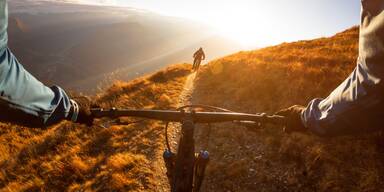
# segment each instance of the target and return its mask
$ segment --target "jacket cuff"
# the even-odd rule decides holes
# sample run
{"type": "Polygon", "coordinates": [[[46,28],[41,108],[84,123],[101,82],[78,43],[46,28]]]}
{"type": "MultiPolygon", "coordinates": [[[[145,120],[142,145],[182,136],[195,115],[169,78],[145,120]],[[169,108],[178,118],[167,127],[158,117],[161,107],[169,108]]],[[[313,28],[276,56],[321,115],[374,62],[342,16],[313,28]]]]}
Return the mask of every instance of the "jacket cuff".
{"type": "Polygon", "coordinates": [[[71,99],[70,101],[71,105],[70,113],[69,114],[68,119],[73,122],[77,122],[78,117],[79,113],[79,106],[76,101],[75,101],[71,99]]]}

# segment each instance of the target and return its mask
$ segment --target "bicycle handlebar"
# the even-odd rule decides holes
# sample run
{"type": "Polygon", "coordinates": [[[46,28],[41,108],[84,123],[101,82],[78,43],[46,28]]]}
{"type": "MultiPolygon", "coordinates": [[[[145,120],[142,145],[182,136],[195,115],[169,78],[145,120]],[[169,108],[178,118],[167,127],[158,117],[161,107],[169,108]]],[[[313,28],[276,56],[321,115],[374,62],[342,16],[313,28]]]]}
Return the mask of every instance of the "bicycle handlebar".
{"type": "MultiPolygon", "coordinates": [[[[209,158],[209,154],[207,151],[203,151],[196,156],[194,134],[195,123],[209,123],[230,122],[239,123],[246,126],[249,128],[260,128],[266,123],[270,123],[285,126],[286,122],[285,117],[275,115],[269,116],[265,114],[258,114],[238,113],[225,109],[212,106],[202,105],[187,105],[174,110],[143,110],[121,109],[112,108],[110,109],[95,108],[91,109],[92,115],[97,118],[106,117],[116,118],[117,117],[135,117],[159,120],[167,122],[165,126],[165,135],[166,149],[163,154],[168,177],[171,185],[171,191],[179,192],[180,191],[199,191],[204,178],[204,174],[209,158]],[[172,153],[168,137],[168,122],[180,122],[182,123],[177,153],[172,153]],[[194,109],[203,109],[217,112],[197,111],[194,109]]],[[[209,140],[211,126],[208,126],[208,139],[209,140]]]]}
{"type": "Polygon", "coordinates": [[[221,122],[242,121],[248,121],[278,124],[285,125],[285,118],[282,116],[273,115],[271,116],[256,114],[252,114],[231,112],[210,112],[186,111],[164,110],[140,110],[118,109],[113,108],[107,110],[99,108],[95,109],[90,109],[93,116],[98,118],[103,117],[139,117],[144,118],[164,121],[171,122],[180,122],[184,120],[188,116],[192,117],[194,123],[217,123],[221,122]]]}

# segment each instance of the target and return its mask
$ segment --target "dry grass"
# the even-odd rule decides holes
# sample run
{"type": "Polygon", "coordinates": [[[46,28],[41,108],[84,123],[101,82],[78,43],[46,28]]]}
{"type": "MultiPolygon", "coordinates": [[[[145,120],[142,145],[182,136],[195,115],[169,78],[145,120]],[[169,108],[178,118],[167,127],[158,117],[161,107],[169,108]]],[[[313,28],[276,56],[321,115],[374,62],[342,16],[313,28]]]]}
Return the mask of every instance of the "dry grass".
{"type": "MultiPolygon", "coordinates": [[[[148,121],[121,126],[113,125],[108,129],[97,126],[109,119],[102,119],[94,127],[87,127],[67,122],[45,129],[32,129],[9,124],[0,123],[0,191],[156,191],[157,182],[154,177],[153,163],[163,148],[163,126],[160,122],[148,121]]],[[[190,72],[190,65],[175,65],[157,73],[128,83],[118,82],[103,94],[95,98],[99,104],[105,107],[114,106],[125,108],[174,108],[187,76],[190,72]]],[[[120,118],[120,122],[129,122],[134,120],[127,118],[120,118]]]]}
{"type": "MultiPolygon", "coordinates": [[[[0,191],[157,191],[158,184],[155,178],[154,164],[163,147],[163,124],[151,120],[132,124],[127,123],[137,120],[130,118],[120,118],[115,120],[129,125],[122,126],[112,125],[108,130],[95,125],[90,128],[65,122],[45,130],[27,128],[9,124],[0,123],[0,191]]],[[[203,184],[203,191],[380,191],[383,184],[384,172],[384,164],[383,145],[378,145],[378,140],[384,141],[380,134],[327,139],[314,136],[309,133],[288,135],[281,132],[279,127],[268,127],[262,130],[250,131],[232,124],[219,124],[212,127],[209,142],[203,141],[206,137],[198,138],[200,145],[196,149],[202,149],[202,143],[207,143],[212,158],[207,171],[207,176],[203,184]]],[[[212,62],[202,68],[195,83],[196,87],[193,97],[193,102],[224,107],[243,112],[273,112],[281,108],[296,104],[306,104],[311,98],[327,96],[354,68],[357,53],[358,29],[353,28],[332,37],[284,44],[253,51],[238,53],[212,62]]],[[[128,82],[116,82],[106,93],[95,98],[102,107],[144,108],[171,109],[175,107],[190,68],[188,65],[178,65],[166,69],[155,74],[128,82]]],[[[105,123],[109,119],[101,119],[98,124],[105,123]]]]}
{"type": "MultiPolygon", "coordinates": [[[[212,155],[212,160],[208,168],[208,176],[203,187],[205,191],[378,191],[382,190],[384,175],[384,154],[379,151],[384,145],[379,145],[377,141],[384,138],[377,134],[353,137],[343,137],[330,139],[317,137],[310,134],[285,134],[281,132],[279,127],[271,127],[254,132],[229,124],[214,126],[208,149],[212,155]]],[[[197,86],[194,95],[194,102],[219,106],[243,112],[267,112],[271,113],[281,108],[296,104],[304,105],[315,97],[325,97],[340,83],[346,78],[355,66],[358,52],[358,28],[353,28],[329,38],[322,38],[309,41],[301,41],[293,43],[287,43],[254,51],[242,52],[211,62],[203,68],[196,82],[197,86]]]]}

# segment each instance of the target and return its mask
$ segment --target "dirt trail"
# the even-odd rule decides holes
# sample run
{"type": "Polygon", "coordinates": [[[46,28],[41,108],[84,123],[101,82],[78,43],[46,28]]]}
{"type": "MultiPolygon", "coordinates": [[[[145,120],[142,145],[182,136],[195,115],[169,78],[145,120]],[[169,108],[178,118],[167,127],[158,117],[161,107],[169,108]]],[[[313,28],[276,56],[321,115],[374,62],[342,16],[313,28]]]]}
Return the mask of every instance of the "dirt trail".
{"type": "MultiPolygon", "coordinates": [[[[154,168],[156,173],[155,177],[158,182],[157,187],[158,185],[158,192],[169,192],[170,190],[168,179],[166,175],[166,169],[163,160],[162,156],[163,150],[159,150],[158,154],[157,155],[156,161],[154,164],[154,168]]],[[[182,106],[191,104],[192,100],[192,95],[194,87],[194,80],[196,76],[196,72],[192,73],[188,76],[184,86],[182,92],[179,97],[177,107],[181,107],[182,106]]],[[[180,125],[178,124],[170,124],[168,131],[168,134],[171,147],[173,151],[176,151],[177,147],[177,141],[179,137],[180,125]]]]}
{"type": "MultiPolygon", "coordinates": [[[[210,142],[213,136],[209,136],[212,134],[210,130],[207,125],[196,125],[194,134],[195,136],[195,151],[205,150],[209,150],[214,152],[218,150],[212,147],[210,142]]],[[[157,191],[162,192],[169,192],[170,188],[167,176],[166,175],[166,171],[162,156],[163,150],[161,149],[158,153],[154,164],[154,168],[156,173],[157,191]]],[[[196,104],[198,97],[193,98],[195,86],[194,87],[195,78],[198,74],[193,73],[188,76],[178,100],[177,108],[185,105],[196,104]]],[[[177,142],[179,138],[180,126],[179,124],[170,124],[168,132],[171,147],[173,151],[177,151],[177,142]]],[[[207,174],[206,177],[201,188],[201,191],[218,191],[215,189],[224,189],[220,186],[217,186],[217,183],[221,183],[215,178],[210,178],[207,174]]],[[[252,151],[254,157],[260,157],[256,155],[264,154],[262,153],[266,150],[262,147],[263,145],[254,138],[252,140],[252,145],[246,146],[247,149],[252,151]]],[[[255,170],[254,163],[249,163],[249,170],[255,170]]],[[[229,164],[236,162],[228,158],[224,160],[229,164]]],[[[213,157],[212,161],[220,161],[219,157],[213,157]]],[[[234,146],[235,148],[229,151],[236,151],[239,149],[238,146],[234,146]]],[[[221,126],[228,126],[227,124],[221,126]]],[[[249,180],[254,181],[250,178],[249,180]]]]}

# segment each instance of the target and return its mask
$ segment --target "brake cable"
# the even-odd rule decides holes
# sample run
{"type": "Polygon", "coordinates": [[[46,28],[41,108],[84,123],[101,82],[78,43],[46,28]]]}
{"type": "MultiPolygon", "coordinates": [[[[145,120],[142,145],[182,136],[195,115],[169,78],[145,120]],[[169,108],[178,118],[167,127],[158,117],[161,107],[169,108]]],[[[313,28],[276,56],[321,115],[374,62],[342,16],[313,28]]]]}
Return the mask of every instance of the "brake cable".
{"type": "MultiPolygon", "coordinates": [[[[208,109],[214,111],[229,112],[233,112],[233,111],[223,108],[207,105],[197,104],[193,104],[195,105],[187,105],[177,108],[176,110],[183,112],[185,108],[186,110],[187,108],[194,109],[199,108],[204,109],[208,109]]],[[[165,134],[166,146],[169,152],[172,152],[171,149],[169,142],[168,131],[169,123],[171,122],[166,122],[165,129],[165,134]]],[[[205,147],[208,147],[208,142],[210,137],[211,129],[212,125],[208,123],[209,128],[208,126],[207,142],[205,147]]]]}

